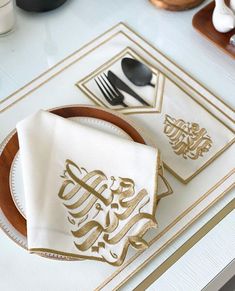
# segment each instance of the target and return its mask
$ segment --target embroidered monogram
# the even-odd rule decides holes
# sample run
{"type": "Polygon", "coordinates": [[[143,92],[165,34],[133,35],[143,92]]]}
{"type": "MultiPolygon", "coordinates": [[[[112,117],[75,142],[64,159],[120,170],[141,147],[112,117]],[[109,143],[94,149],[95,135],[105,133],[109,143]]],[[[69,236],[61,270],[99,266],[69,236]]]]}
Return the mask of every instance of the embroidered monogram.
{"type": "Polygon", "coordinates": [[[211,137],[207,133],[206,128],[200,128],[199,124],[195,123],[186,122],[181,119],[177,119],[173,118],[168,115],[165,115],[164,128],[164,133],[166,134],[170,141],[172,148],[177,155],[181,155],[185,159],[189,158],[195,160],[202,156],[209,151],[212,145],[212,141],[211,137]]]}
{"type": "Polygon", "coordinates": [[[112,176],[109,179],[101,170],[96,170],[89,172],[84,168],[78,166],[70,160],[66,160],[66,168],[64,172],[61,176],[64,180],[58,194],[68,211],[68,222],[71,226],[71,230],[74,240],[74,244],[79,253],[84,252],[89,255],[94,255],[97,259],[101,258],[113,265],[120,265],[124,261],[129,245],[139,250],[149,247],[147,243],[142,237],[149,227],[156,227],[156,220],[152,212],[154,207],[148,207],[151,201],[145,188],[137,192],[135,183],[132,179],[126,178],[116,178],[112,176]],[[146,209],[152,209],[148,213],[146,209]]]}

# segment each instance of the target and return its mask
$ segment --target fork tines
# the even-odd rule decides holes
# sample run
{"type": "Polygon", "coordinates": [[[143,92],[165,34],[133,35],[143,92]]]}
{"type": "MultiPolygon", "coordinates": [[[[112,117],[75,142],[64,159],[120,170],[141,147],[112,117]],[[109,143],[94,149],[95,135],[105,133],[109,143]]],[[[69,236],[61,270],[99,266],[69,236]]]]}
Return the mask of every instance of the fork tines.
{"type": "Polygon", "coordinates": [[[124,102],[124,96],[109,80],[106,74],[104,73],[94,79],[96,83],[102,94],[109,104],[113,105],[111,106],[121,105],[125,107],[127,107],[127,106],[124,102]]]}

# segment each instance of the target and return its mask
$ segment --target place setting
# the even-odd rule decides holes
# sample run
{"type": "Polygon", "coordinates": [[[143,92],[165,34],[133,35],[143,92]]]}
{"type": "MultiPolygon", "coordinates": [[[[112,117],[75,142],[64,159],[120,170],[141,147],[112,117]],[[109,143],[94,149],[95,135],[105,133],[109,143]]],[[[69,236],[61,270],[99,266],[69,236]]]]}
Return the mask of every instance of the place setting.
{"type": "MultiPolygon", "coordinates": [[[[126,101],[123,94],[118,90],[120,89],[124,91],[130,95],[142,104],[142,105],[149,106],[151,105],[141,97],[134,91],[116,75],[112,71],[108,70],[107,74],[103,73],[95,79],[95,81],[102,94],[108,103],[113,106],[119,105],[124,107],[128,107],[131,105],[127,105],[126,101]]],[[[144,86],[148,85],[154,87],[153,83],[151,83],[152,77],[152,73],[150,69],[142,63],[134,59],[130,58],[124,58],[121,63],[123,71],[125,75],[134,85],[139,86],[144,86]]]]}
{"type": "MultiPolygon", "coordinates": [[[[226,195],[228,202],[232,199],[229,191],[232,187],[234,176],[233,164],[234,136],[233,114],[231,108],[205,87],[124,23],[120,22],[13,94],[2,100],[0,104],[0,121],[4,128],[0,135],[0,226],[11,239],[35,258],[52,259],[64,262],[77,261],[77,269],[84,277],[94,273],[92,288],[111,290],[124,284],[155,258],[161,260],[161,253],[187,230],[200,217],[226,195]]],[[[170,258],[170,251],[165,258],[170,258]]],[[[159,261],[158,267],[164,263],[159,261]]]]}
{"type": "Polygon", "coordinates": [[[81,80],[77,84],[78,88],[84,90],[97,105],[101,105],[111,109],[113,109],[126,114],[131,113],[152,112],[154,107],[155,112],[160,111],[164,84],[164,75],[149,64],[143,58],[130,48],[126,48],[119,54],[97,69],[86,78],[81,80]]]}
{"type": "MultiPolygon", "coordinates": [[[[163,197],[173,193],[169,184],[163,176],[163,167],[158,150],[146,145],[146,142],[134,125],[120,116],[110,111],[94,107],[80,106],[70,106],[54,109],[50,112],[40,111],[18,124],[17,129],[7,139],[1,151],[0,159],[1,179],[0,201],[5,220],[3,227],[12,239],[31,253],[35,253],[45,257],[60,260],[75,260],[88,259],[102,261],[118,266],[123,263],[129,245],[138,250],[147,247],[147,243],[142,237],[149,228],[158,226],[155,217],[157,202],[163,197]],[[145,182],[144,174],[152,177],[149,190],[139,187],[137,183],[133,178],[125,177],[129,171],[111,170],[110,178],[103,171],[108,171],[106,167],[110,158],[107,154],[112,146],[117,148],[116,154],[119,167],[129,168],[130,174],[134,170],[136,161],[143,171],[142,175],[145,182]],[[52,180],[50,176],[44,182],[45,174],[54,173],[56,167],[60,168],[57,173],[55,184],[51,186],[52,180]],[[89,160],[93,161],[93,156],[100,159],[97,165],[92,166],[88,173],[89,160]],[[59,140],[49,139],[51,133],[58,130],[59,140]],[[73,161],[72,155],[81,157],[81,166],[73,161]],[[71,149],[75,154],[67,154],[68,150],[67,140],[70,140],[71,149]],[[107,249],[110,233],[114,241],[107,249]],[[75,132],[66,137],[64,132],[69,132],[70,128],[75,132]],[[56,161],[49,162],[51,155],[56,155],[56,161]],[[84,143],[84,152],[78,153],[83,141],[84,143]],[[124,162],[129,159],[135,164],[129,165],[124,162]],[[95,147],[89,151],[89,159],[87,153],[89,146],[95,147]],[[81,244],[74,242],[81,237],[81,244]],[[144,152],[141,163],[141,147],[144,152]],[[49,224],[53,216],[54,225],[49,224]],[[145,168],[145,163],[149,164],[150,168],[145,168]],[[62,151],[66,156],[63,162],[62,151]],[[55,149],[50,147],[55,142],[55,149]],[[73,238],[69,245],[68,238],[73,238]],[[55,191],[56,187],[58,193],[54,197],[55,191]],[[48,169],[50,164],[54,169],[48,169]],[[60,241],[62,245],[55,246],[60,241]],[[45,199],[41,196],[45,192],[45,199]],[[46,212],[42,215],[43,208],[46,212]],[[47,155],[46,149],[50,150],[47,155]],[[58,204],[55,209],[56,200],[58,204]],[[119,254],[116,254],[116,247],[119,254]],[[78,135],[81,130],[81,136],[78,135]]],[[[137,182],[141,175],[137,174],[137,182]]]]}

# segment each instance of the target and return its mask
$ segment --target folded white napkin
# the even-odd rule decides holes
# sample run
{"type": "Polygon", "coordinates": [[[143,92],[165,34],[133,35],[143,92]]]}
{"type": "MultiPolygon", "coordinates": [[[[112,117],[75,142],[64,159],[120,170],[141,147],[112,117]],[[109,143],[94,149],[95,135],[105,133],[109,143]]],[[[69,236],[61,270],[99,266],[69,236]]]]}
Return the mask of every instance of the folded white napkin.
{"type": "Polygon", "coordinates": [[[129,245],[137,249],[146,248],[147,244],[142,237],[149,228],[156,226],[155,216],[157,196],[157,182],[159,154],[157,149],[131,141],[120,138],[44,111],[40,111],[17,124],[17,128],[22,166],[26,205],[28,247],[30,252],[49,252],[76,258],[86,258],[106,261],[114,265],[119,265],[123,262],[129,245]]]}

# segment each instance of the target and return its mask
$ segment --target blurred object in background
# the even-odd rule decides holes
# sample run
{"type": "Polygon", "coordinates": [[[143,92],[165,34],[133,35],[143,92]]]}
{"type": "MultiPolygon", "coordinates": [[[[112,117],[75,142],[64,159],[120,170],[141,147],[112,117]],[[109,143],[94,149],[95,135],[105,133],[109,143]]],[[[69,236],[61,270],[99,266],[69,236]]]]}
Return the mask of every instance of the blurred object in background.
{"type": "Polygon", "coordinates": [[[15,19],[14,8],[12,0],[0,0],[0,35],[6,34],[6,33],[10,32],[13,28],[15,23],[15,19]]]}
{"type": "Polygon", "coordinates": [[[16,2],[17,6],[27,11],[38,12],[44,12],[55,9],[65,3],[68,0],[16,0],[16,2]]]}
{"type": "Polygon", "coordinates": [[[215,29],[219,32],[221,33],[225,33],[231,31],[235,26],[235,16],[233,12],[226,4],[224,0],[215,0],[215,7],[213,12],[212,21],[213,24],[215,29]]]}
{"type": "Polygon", "coordinates": [[[230,39],[230,44],[234,46],[235,46],[235,33],[230,39]]]}
{"type": "Polygon", "coordinates": [[[159,8],[160,8],[173,11],[178,11],[190,9],[195,7],[201,4],[204,0],[150,0],[151,3],[159,8]]]}

